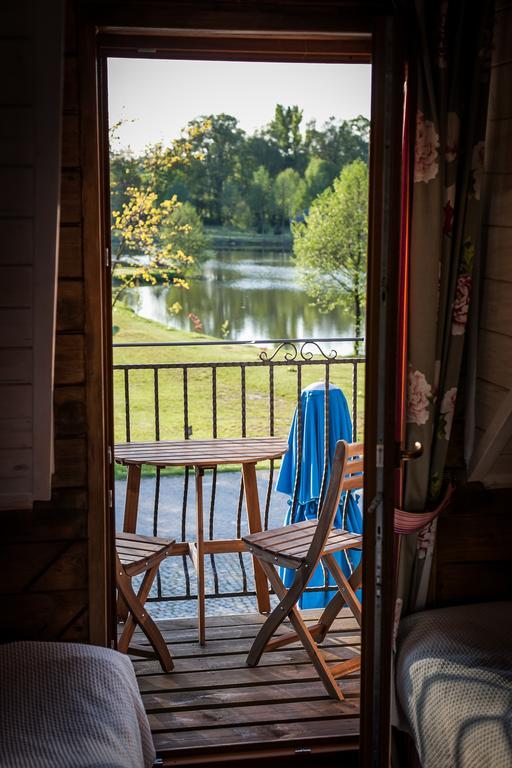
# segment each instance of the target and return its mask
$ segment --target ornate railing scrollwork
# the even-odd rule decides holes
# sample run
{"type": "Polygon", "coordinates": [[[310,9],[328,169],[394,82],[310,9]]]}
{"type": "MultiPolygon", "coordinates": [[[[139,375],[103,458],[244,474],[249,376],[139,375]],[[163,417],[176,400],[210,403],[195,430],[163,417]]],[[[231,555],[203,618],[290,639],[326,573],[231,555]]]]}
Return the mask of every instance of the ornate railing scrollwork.
{"type": "Polygon", "coordinates": [[[320,355],[326,360],[333,360],[337,358],[337,352],[335,348],[330,349],[328,353],[324,352],[324,351],[317,342],[313,341],[308,341],[303,343],[300,349],[300,353],[301,357],[305,360],[312,360],[315,355],[320,355]],[[306,351],[306,347],[310,346],[315,347],[317,351],[306,351]]]}
{"type": "Polygon", "coordinates": [[[259,357],[262,362],[270,362],[274,360],[279,354],[282,350],[287,349],[290,351],[286,351],[284,355],[284,360],[288,362],[294,361],[297,359],[298,351],[296,344],[292,342],[286,342],[279,344],[269,356],[264,348],[260,353],[259,357]],[[288,349],[291,347],[291,350],[288,349]]]}
{"type": "Polygon", "coordinates": [[[331,349],[326,353],[317,342],[309,340],[303,343],[299,346],[292,342],[285,342],[278,345],[269,355],[264,348],[259,355],[259,359],[265,363],[269,363],[275,360],[283,350],[287,350],[284,354],[284,361],[289,362],[299,361],[304,362],[312,361],[315,357],[321,357],[326,360],[332,360],[336,359],[338,354],[335,349],[331,349]],[[313,346],[313,350],[308,348],[313,346]]]}

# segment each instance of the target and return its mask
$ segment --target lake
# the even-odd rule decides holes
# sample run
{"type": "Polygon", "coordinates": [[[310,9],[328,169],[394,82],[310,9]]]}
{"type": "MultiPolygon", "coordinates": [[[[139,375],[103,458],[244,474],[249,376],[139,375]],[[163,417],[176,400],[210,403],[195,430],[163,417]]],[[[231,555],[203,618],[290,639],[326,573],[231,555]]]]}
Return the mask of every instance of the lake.
{"type": "MultiPolygon", "coordinates": [[[[291,253],[282,251],[253,249],[218,250],[204,264],[201,278],[190,281],[190,290],[161,286],[145,286],[127,290],[123,297],[123,302],[141,316],[177,328],[189,331],[195,328],[187,314],[192,313],[200,319],[205,333],[229,340],[292,338],[348,337],[353,335],[352,319],[339,309],[325,315],[310,304],[309,298],[298,282],[298,277],[291,253]],[[170,308],[178,301],[184,309],[178,314],[173,314],[170,308]]],[[[352,354],[353,343],[337,344],[338,352],[352,354]]]]}

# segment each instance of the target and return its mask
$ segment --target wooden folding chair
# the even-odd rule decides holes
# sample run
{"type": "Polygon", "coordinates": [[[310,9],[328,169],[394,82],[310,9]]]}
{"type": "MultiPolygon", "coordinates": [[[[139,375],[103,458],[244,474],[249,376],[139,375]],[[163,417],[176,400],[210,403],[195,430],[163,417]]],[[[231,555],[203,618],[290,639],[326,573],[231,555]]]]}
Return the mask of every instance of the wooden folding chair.
{"type": "Polygon", "coordinates": [[[359,625],[361,624],[361,605],[355,593],[362,583],[362,561],[349,578],[344,575],[333,553],[352,548],[361,548],[363,536],[332,527],[342,494],[346,490],[345,505],[351,492],[363,487],[363,444],[349,444],[342,440],[337,443],[327,492],[317,520],[310,520],[243,537],[249,550],[259,561],[280,602],[268,617],[257,635],[247,658],[247,665],[254,666],[258,663],[262,653],[300,640],[311,659],[329,695],[341,701],[344,697],[335,679],[360,669],[360,656],[329,666],[317,645],[323,641],[334,620],[344,605],[348,605],[359,625]],[[320,560],[332,576],[338,590],[323,611],[319,620],[314,626],[308,627],[300,614],[297,603],[320,560]],[[295,570],[294,582],[287,590],[277,572],[279,565],[295,570]],[[288,616],[295,631],[271,640],[272,636],[288,616]]]}
{"type": "Polygon", "coordinates": [[[144,656],[151,655],[146,648],[129,645],[138,624],[149,641],[164,671],[169,673],[174,667],[169,651],[160,631],[151,617],[144,608],[144,606],[161,561],[170,554],[174,540],[170,540],[127,533],[120,532],[116,533],[116,583],[120,600],[126,605],[127,615],[122,632],[118,640],[118,650],[125,653],[129,651],[144,656]],[[132,578],[144,573],[137,595],[132,586],[132,578]]]}

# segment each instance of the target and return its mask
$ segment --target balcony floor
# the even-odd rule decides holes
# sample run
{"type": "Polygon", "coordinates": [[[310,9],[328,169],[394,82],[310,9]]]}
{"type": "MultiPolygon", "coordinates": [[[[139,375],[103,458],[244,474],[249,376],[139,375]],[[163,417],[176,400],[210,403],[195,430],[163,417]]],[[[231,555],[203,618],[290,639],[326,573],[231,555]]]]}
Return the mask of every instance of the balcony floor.
{"type": "MultiPolygon", "coordinates": [[[[164,765],[244,764],[264,760],[267,765],[278,759],[279,765],[296,764],[298,756],[316,762],[314,755],[322,755],[322,765],[328,765],[329,754],[339,762],[341,751],[346,752],[342,765],[352,765],[359,739],[359,674],[349,676],[338,681],[346,699],[340,703],[328,697],[306,653],[300,644],[290,645],[264,655],[256,668],[246,667],[245,659],[256,633],[264,618],[257,613],[232,616],[207,618],[207,641],[205,647],[198,646],[196,619],[175,619],[158,622],[175,661],[175,668],[171,674],[163,674],[157,661],[132,657],[145,707],[148,714],[158,756],[164,758],[164,765]]],[[[347,608],[340,613],[323,645],[332,661],[348,658],[360,652],[360,634],[358,625],[347,608]]],[[[304,611],[303,616],[310,623],[319,615],[319,611],[304,611]]],[[[137,631],[133,642],[143,645],[146,637],[137,631]]],[[[286,624],[281,631],[290,630],[286,624]]]]}

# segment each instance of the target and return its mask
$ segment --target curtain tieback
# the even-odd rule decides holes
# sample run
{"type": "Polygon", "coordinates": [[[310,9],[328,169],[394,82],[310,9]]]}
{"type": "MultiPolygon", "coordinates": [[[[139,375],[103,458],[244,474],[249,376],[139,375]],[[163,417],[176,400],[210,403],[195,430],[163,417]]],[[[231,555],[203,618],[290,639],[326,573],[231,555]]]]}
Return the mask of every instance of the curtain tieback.
{"type": "Polygon", "coordinates": [[[448,505],[455,487],[450,484],[445,495],[439,505],[433,510],[422,512],[413,512],[395,508],[394,515],[394,529],[395,533],[404,535],[417,533],[436,518],[448,505]]]}

